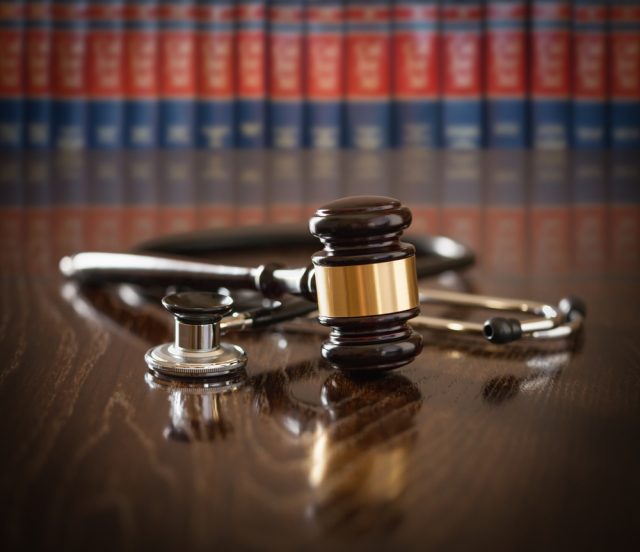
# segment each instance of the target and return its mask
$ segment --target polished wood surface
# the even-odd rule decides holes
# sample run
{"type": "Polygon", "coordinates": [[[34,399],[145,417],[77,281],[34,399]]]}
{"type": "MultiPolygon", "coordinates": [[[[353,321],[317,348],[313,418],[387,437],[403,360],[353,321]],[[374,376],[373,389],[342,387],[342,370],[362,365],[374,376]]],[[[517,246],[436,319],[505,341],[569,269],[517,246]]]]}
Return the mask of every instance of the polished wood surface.
{"type": "MultiPolygon", "coordinates": [[[[0,433],[2,440],[0,546],[4,549],[304,549],[626,549],[636,545],[640,527],[640,367],[639,330],[640,220],[637,161],[594,156],[583,159],[558,155],[497,158],[477,153],[455,156],[397,154],[363,158],[348,154],[324,159],[264,157],[256,171],[255,159],[233,160],[234,174],[248,166],[253,171],[226,191],[202,183],[224,178],[227,159],[215,158],[204,175],[201,157],[191,161],[169,151],[169,158],[130,165],[128,158],[29,157],[2,159],[0,318],[0,433]],[[589,311],[585,330],[578,340],[501,346],[424,331],[424,350],[415,362],[384,377],[351,379],[329,368],[320,358],[321,332],[295,332],[295,326],[225,337],[245,348],[249,357],[246,376],[217,389],[173,384],[149,378],[143,358],[146,349],[170,338],[172,320],[158,305],[118,289],[81,289],[62,279],[55,264],[63,254],[84,250],[124,250],[150,236],[207,226],[305,219],[324,197],[363,192],[395,195],[414,210],[414,230],[445,233],[469,243],[477,252],[479,264],[461,277],[447,276],[426,284],[552,301],[570,293],[585,298],[589,311]],[[284,158],[302,177],[300,187],[272,174],[284,158]],[[340,178],[332,189],[334,167],[340,167],[340,178]]],[[[220,261],[249,264],[281,259],[293,266],[308,263],[310,251],[227,252],[220,261]]]]}

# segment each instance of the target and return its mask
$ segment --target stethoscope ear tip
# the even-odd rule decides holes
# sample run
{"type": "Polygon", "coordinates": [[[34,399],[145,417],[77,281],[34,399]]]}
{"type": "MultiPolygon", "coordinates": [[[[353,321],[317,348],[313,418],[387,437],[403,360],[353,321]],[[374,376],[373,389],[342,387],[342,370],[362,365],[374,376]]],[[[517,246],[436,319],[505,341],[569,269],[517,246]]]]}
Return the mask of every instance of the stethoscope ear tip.
{"type": "Polygon", "coordinates": [[[505,344],[519,339],[522,335],[522,328],[519,320],[511,318],[493,317],[484,322],[483,329],[483,333],[486,339],[492,343],[499,344],[505,344]]]}
{"type": "Polygon", "coordinates": [[[586,303],[580,298],[573,296],[569,296],[561,299],[558,305],[560,311],[567,321],[572,321],[578,316],[586,319],[587,310],[586,303]]]}

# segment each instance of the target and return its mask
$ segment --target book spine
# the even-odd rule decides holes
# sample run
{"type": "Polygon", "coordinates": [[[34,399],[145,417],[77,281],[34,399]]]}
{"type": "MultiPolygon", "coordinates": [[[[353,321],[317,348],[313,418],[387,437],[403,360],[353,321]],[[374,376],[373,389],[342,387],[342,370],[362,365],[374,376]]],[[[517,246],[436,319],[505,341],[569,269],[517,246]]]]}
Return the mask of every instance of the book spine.
{"type": "Polygon", "coordinates": [[[611,90],[610,127],[611,148],[616,149],[640,149],[640,5],[635,1],[614,0],[611,10],[611,57],[609,62],[611,90]]]}
{"type": "Polygon", "coordinates": [[[87,86],[86,64],[87,41],[86,14],[87,4],[85,0],[70,0],[65,2],[60,1],[52,5],[54,26],[52,52],[52,88],[53,92],[52,119],[52,138],[53,146],[60,149],[76,150],[85,148],[87,143],[86,84],[87,86]]]}
{"type": "Polygon", "coordinates": [[[303,24],[304,8],[301,0],[272,0],[268,11],[269,33],[268,47],[269,87],[269,146],[279,149],[297,149],[303,146],[304,85],[303,74],[303,24]]]}
{"type": "Polygon", "coordinates": [[[197,46],[197,60],[198,96],[196,128],[198,147],[208,149],[228,149],[235,145],[234,91],[235,77],[234,3],[229,0],[200,0],[198,13],[197,46]]]}
{"type": "Polygon", "coordinates": [[[24,18],[22,1],[7,2],[0,2],[0,149],[17,149],[23,145],[23,104],[24,83],[22,67],[24,52],[24,31],[23,26],[24,18]]]}
{"type": "Polygon", "coordinates": [[[306,64],[306,121],[307,135],[304,142],[311,148],[333,150],[341,147],[343,143],[343,106],[344,84],[344,10],[343,3],[329,0],[309,0],[306,12],[306,64]]]}
{"type": "Polygon", "coordinates": [[[195,12],[193,0],[174,0],[169,3],[162,3],[159,10],[160,22],[160,46],[159,50],[160,68],[160,87],[161,93],[160,106],[160,146],[167,148],[189,148],[194,146],[195,140],[194,126],[195,122],[196,71],[195,54],[195,12]]]}
{"type": "Polygon", "coordinates": [[[98,149],[107,149],[122,148],[124,143],[123,124],[123,107],[124,93],[123,70],[124,39],[123,28],[123,0],[110,0],[98,3],[90,2],[88,12],[87,57],[88,129],[88,147],[98,149]]]}
{"type": "Polygon", "coordinates": [[[266,11],[265,0],[238,0],[237,21],[237,88],[236,106],[237,134],[238,146],[242,148],[261,148],[267,146],[267,112],[266,103],[267,87],[266,44],[267,40],[266,29],[266,11]]]}
{"type": "Polygon", "coordinates": [[[442,8],[443,48],[443,82],[442,133],[444,146],[453,149],[475,149],[483,146],[482,61],[482,22],[483,4],[477,0],[465,0],[459,1],[445,0],[442,8]]]}
{"type": "Polygon", "coordinates": [[[531,78],[531,142],[533,147],[540,149],[564,149],[570,146],[570,89],[571,85],[570,70],[570,49],[571,45],[570,34],[571,6],[567,0],[534,0],[532,5],[531,32],[532,73],[531,78]]]}
{"type": "Polygon", "coordinates": [[[51,25],[51,5],[50,0],[28,2],[26,9],[25,52],[24,76],[25,80],[25,106],[24,144],[30,149],[42,149],[51,147],[51,42],[52,38],[51,25]]]}
{"type": "Polygon", "coordinates": [[[527,146],[527,77],[526,73],[527,61],[526,34],[525,30],[527,11],[527,3],[523,0],[489,2],[486,7],[486,72],[485,81],[487,116],[487,146],[494,148],[523,148],[527,146]]]}
{"type": "Polygon", "coordinates": [[[158,4],[157,0],[134,0],[125,5],[124,53],[123,65],[125,98],[124,107],[124,143],[127,148],[138,149],[154,148],[158,145],[159,131],[158,122],[159,68],[159,55],[158,4]]]}
{"type": "Polygon", "coordinates": [[[607,52],[606,37],[607,3],[602,0],[575,0],[573,11],[573,79],[572,146],[577,149],[600,149],[606,147],[606,106],[607,92],[606,59],[607,52]]]}
{"type": "Polygon", "coordinates": [[[346,80],[346,116],[345,139],[347,147],[365,150],[377,150],[390,146],[390,12],[389,3],[385,0],[372,0],[366,3],[359,0],[347,0],[345,17],[346,23],[346,60],[348,69],[346,80]]]}
{"type": "Polygon", "coordinates": [[[439,110],[439,61],[440,57],[438,35],[439,3],[432,0],[419,2],[414,0],[397,1],[393,9],[393,33],[392,46],[394,57],[392,81],[393,91],[393,144],[403,147],[425,147],[432,148],[438,146],[439,110]]]}

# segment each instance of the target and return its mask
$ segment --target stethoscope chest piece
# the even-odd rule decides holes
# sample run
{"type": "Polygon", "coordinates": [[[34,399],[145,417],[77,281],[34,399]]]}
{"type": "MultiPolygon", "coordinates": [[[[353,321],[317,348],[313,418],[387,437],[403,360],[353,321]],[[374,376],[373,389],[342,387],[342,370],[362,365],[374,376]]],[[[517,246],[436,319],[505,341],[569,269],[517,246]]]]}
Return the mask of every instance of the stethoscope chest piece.
{"type": "Polygon", "coordinates": [[[162,376],[178,378],[213,378],[229,374],[244,369],[248,358],[243,349],[236,345],[220,342],[220,322],[224,316],[231,312],[233,301],[229,296],[206,292],[182,292],[165,296],[162,301],[164,307],[175,316],[175,338],[173,343],[166,343],[150,349],[145,356],[145,360],[150,370],[162,376]]]}

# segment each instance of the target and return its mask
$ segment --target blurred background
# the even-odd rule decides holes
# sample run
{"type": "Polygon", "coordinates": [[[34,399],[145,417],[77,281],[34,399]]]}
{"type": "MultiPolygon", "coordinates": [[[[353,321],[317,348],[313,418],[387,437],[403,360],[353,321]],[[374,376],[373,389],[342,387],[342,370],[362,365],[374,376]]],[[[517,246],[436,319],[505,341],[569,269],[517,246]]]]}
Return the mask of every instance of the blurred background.
{"type": "Polygon", "coordinates": [[[4,0],[0,1],[0,146],[7,148],[103,149],[124,148],[230,148],[321,149],[350,148],[372,150],[393,147],[472,149],[483,147],[561,149],[639,148],[640,140],[640,5],[634,0],[269,0],[4,0]]]}
{"type": "Polygon", "coordinates": [[[593,268],[609,266],[612,261],[638,264],[640,223],[638,207],[640,128],[640,3],[627,0],[423,0],[214,0],[0,0],[0,174],[3,238],[19,249],[39,235],[53,244],[42,247],[54,267],[60,255],[84,249],[123,249],[153,235],[212,227],[303,221],[322,203],[347,194],[389,194],[407,203],[414,212],[413,231],[448,233],[514,272],[555,267],[560,271],[585,261],[593,268]]]}

